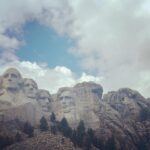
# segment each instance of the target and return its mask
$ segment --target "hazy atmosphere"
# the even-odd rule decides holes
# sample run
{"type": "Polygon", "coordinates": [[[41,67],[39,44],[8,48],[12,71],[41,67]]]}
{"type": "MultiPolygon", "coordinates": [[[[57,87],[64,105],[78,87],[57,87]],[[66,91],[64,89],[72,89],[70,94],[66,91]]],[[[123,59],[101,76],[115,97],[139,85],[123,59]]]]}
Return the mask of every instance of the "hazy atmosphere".
{"type": "Polygon", "coordinates": [[[18,0],[0,0],[0,73],[2,74],[7,67],[17,67],[24,77],[31,77],[38,83],[39,88],[48,89],[52,93],[56,92],[59,87],[66,86],[71,86],[79,82],[86,81],[93,81],[102,85],[105,92],[125,87],[131,88],[137,90],[146,97],[150,97],[150,41],[150,2],[147,0],[93,0],[77,0],[73,1],[69,0],[42,0],[28,0],[24,1],[18,0]]]}

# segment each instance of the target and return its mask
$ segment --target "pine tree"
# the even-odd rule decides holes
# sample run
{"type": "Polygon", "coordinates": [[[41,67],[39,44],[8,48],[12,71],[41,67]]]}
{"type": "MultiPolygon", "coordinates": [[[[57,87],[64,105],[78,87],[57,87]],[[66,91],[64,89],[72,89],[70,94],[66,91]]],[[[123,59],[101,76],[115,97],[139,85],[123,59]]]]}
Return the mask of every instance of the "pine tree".
{"type": "Polygon", "coordinates": [[[71,140],[76,148],[77,144],[77,133],[75,129],[72,131],[71,140]]]}
{"type": "Polygon", "coordinates": [[[40,119],[40,127],[41,131],[47,131],[48,129],[48,125],[47,121],[44,116],[40,119]]]}
{"type": "Polygon", "coordinates": [[[7,137],[0,136],[0,149],[2,149],[14,143],[14,141],[12,137],[5,136],[7,137]]]}
{"type": "Polygon", "coordinates": [[[56,122],[56,117],[54,112],[52,112],[52,114],[50,116],[50,121],[54,123],[56,122]]]}
{"type": "Polygon", "coordinates": [[[112,137],[107,140],[109,141],[107,141],[105,146],[105,150],[116,150],[115,141],[114,136],[112,136],[112,137]]]}
{"type": "Polygon", "coordinates": [[[105,149],[104,144],[101,139],[97,138],[94,134],[93,144],[96,148],[104,150],[105,149]]]}
{"type": "Polygon", "coordinates": [[[16,142],[18,142],[22,141],[21,134],[17,132],[15,138],[16,142]]]}
{"type": "Polygon", "coordinates": [[[84,139],[84,149],[86,150],[90,150],[91,148],[92,142],[93,144],[94,136],[94,132],[90,127],[87,131],[86,135],[84,139]]]}
{"type": "Polygon", "coordinates": [[[52,134],[56,134],[57,132],[57,127],[55,125],[51,125],[50,130],[52,134]]]}
{"type": "Polygon", "coordinates": [[[92,128],[88,128],[87,133],[88,138],[89,137],[91,142],[93,143],[94,137],[94,132],[92,128]]]}
{"type": "Polygon", "coordinates": [[[140,139],[137,144],[137,146],[138,150],[148,150],[147,145],[146,147],[147,141],[144,141],[144,139],[140,139]]]}
{"type": "Polygon", "coordinates": [[[142,109],[140,113],[140,117],[141,121],[143,121],[150,120],[150,112],[149,108],[146,107],[142,109]]]}
{"type": "Polygon", "coordinates": [[[58,129],[57,128],[57,124],[56,117],[54,112],[52,112],[52,114],[50,116],[51,125],[50,129],[53,134],[56,134],[58,129]]]}
{"type": "Polygon", "coordinates": [[[63,118],[60,122],[59,129],[60,127],[60,130],[65,137],[70,137],[71,139],[72,130],[68,123],[68,122],[66,118],[63,118]]]}
{"type": "Polygon", "coordinates": [[[85,127],[84,122],[82,119],[79,123],[78,127],[77,128],[77,142],[78,146],[83,147],[83,142],[85,134],[85,127]]]}
{"type": "Polygon", "coordinates": [[[34,133],[34,129],[30,123],[29,122],[25,122],[23,129],[23,132],[27,134],[29,138],[30,137],[33,137],[34,133]]]}

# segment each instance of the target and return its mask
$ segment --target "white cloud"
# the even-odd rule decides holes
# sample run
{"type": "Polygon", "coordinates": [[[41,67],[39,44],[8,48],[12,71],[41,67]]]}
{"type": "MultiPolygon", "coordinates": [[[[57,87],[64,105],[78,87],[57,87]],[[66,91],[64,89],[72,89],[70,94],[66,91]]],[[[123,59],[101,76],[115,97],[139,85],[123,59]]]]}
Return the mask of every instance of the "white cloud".
{"type": "MultiPolygon", "coordinates": [[[[28,0],[24,1],[16,0],[11,1],[7,0],[1,0],[0,5],[0,48],[6,49],[2,56],[6,60],[19,60],[15,55],[15,50],[18,49],[21,44],[23,39],[18,38],[18,34],[23,34],[23,27],[26,23],[34,20],[44,25],[54,29],[59,34],[66,34],[75,41],[76,45],[69,51],[74,55],[80,58],[80,62],[84,70],[92,71],[96,72],[96,75],[105,77],[101,82],[104,87],[104,90],[115,90],[121,87],[128,87],[138,89],[145,95],[150,96],[149,93],[148,87],[150,87],[150,80],[145,78],[150,70],[149,66],[150,62],[149,56],[150,52],[150,45],[149,41],[150,35],[150,4],[148,0],[123,0],[125,1],[115,0],[110,1],[108,0],[78,0],[74,1],[70,0],[54,0],[56,1],[48,0],[28,0]],[[7,34],[11,32],[11,36],[7,34]]],[[[58,67],[54,69],[54,73],[44,68],[45,71],[38,71],[41,69],[32,69],[36,72],[38,70],[37,76],[38,75],[42,77],[46,74],[46,78],[49,79],[49,73],[52,79],[59,78],[57,85],[64,83],[74,83],[71,77],[75,75],[64,68],[58,67]],[[60,75],[64,78],[62,81],[60,75]],[[60,72],[60,74],[56,73],[60,72]]],[[[84,79],[90,78],[83,74],[84,79]]],[[[1,60],[4,64],[6,62],[1,60]]]]}
{"type": "Polygon", "coordinates": [[[104,78],[105,77],[97,77],[90,75],[89,75],[84,72],[83,72],[81,76],[78,80],[78,82],[82,82],[87,81],[85,82],[92,81],[96,83],[99,83],[99,85],[104,78]]]}
{"type": "Polygon", "coordinates": [[[67,0],[60,0],[62,1],[57,0],[53,1],[54,0],[42,0],[44,1],[38,0],[28,0],[24,1],[16,0],[12,1],[6,0],[1,0],[0,3],[0,47],[4,52],[5,50],[5,54],[11,52],[13,56],[15,54],[15,50],[19,48],[24,42],[21,35],[23,35],[23,28],[25,24],[29,22],[36,21],[45,26],[47,26],[57,30],[58,33],[61,34],[65,33],[69,28],[68,25],[72,20],[71,15],[71,11],[69,6],[67,0]]]}
{"type": "Polygon", "coordinates": [[[60,72],[65,75],[70,76],[72,76],[72,74],[71,70],[63,66],[56,66],[55,69],[56,72],[60,72]]]}
{"type": "Polygon", "coordinates": [[[0,35],[0,47],[2,47],[4,49],[13,49],[18,47],[19,45],[19,43],[17,39],[13,37],[14,38],[10,38],[3,35],[0,35]]]}
{"type": "Polygon", "coordinates": [[[98,77],[96,77],[83,73],[81,77],[78,76],[70,70],[70,69],[63,66],[57,66],[54,68],[49,68],[46,66],[42,66],[36,63],[37,62],[32,63],[28,61],[24,61],[20,62],[19,61],[12,63],[8,63],[4,65],[0,65],[0,74],[2,75],[6,69],[10,67],[14,67],[18,69],[22,75],[23,78],[30,78],[34,79],[37,83],[40,89],[46,89],[50,91],[50,93],[54,93],[57,92],[58,88],[66,86],[73,86],[79,82],[88,81],[95,81],[98,83],[102,80],[98,77]]]}
{"type": "Polygon", "coordinates": [[[71,2],[75,19],[70,35],[77,40],[77,46],[69,50],[75,55],[81,59],[81,64],[83,68],[88,70],[95,71],[97,75],[101,75],[105,77],[101,83],[104,87],[104,90],[116,90],[122,87],[128,87],[136,89],[146,96],[150,96],[150,95],[146,87],[150,87],[150,82],[149,78],[145,84],[145,74],[141,76],[145,71],[150,71],[149,65],[150,61],[149,57],[150,51],[150,46],[149,42],[150,34],[150,13],[147,8],[150,8],[150,3],[146,0],[138,0],[129,1],[131,0],[119,1],[120,0],[110,1],[105,0],[97,1],[84,0],[80,1],[71,2]]]}

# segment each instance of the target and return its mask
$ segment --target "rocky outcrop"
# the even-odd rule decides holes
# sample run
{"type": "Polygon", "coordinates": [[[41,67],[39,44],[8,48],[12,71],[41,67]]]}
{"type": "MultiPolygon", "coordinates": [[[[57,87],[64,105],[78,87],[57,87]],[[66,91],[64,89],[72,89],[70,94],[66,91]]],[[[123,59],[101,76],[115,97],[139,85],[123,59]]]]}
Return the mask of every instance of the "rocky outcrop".
{"type": "Polygon", "coordinates": [[[105,94],[103,98],[103,101],[107,103],[117,111],[118,111],[121,116],[124,120],[130,120],[132,119],[138,121],[140,119],[141,111],[144,109],[148,109],[149,107],[149,102],[138,92],[134,90],[132,90],[128,88],[122,88],[115,92],[116,91],[110,92],[107,93],[109,94],[105,94]]]}
{"type": "MultiPolygon", "coordinates": [[[[22,121],[28,121],[33,125],[38,125],[41,118],[44,115],[45,111],[44,109],[43,111],[43,106],[38,103],[39,98],[38,97],[37,95],[38,91],[38,87],[35,81],[31,79],[25,78],[23,78],[19,71],[14,68],[8,68],[1,77],[0,80],[0,121],[5,121],[12,120],[16,118],[20,119],[22,121]]],[[[43,103],[45,101],[45,97],[40,97],[43,99],[43,103]]]]}
{"type": "Polygon", "coordinates": [[[42,114],[40,110],[39,106],[36,105],[30,102],[14,107],[12,107],[8,109],[3,110],[0,115],[0,117],[1,121],[5,122],[9,120],[13,120],[17,118],[18,119],[21,121],[25,122],[29,122],[33,125],[36,126],[34,125],[38,125],[40,120],[42,116],[42,114]]]}
{"type": "MultiPolygon", "coordinates": [[[[13,119],[18,118],[23,121],[29,121],[33,125],[38,125],[39,119],[43,116],[49,120],[49,116],[53,111],[56,115],[57,120],[61,120],[64,116],[68,121],[72,128],[76,128],[81,119],[83,120],[86,128],[93,128],[98,139],[103,141],[104,145],[112,138],[117,150],[140,150],[143,148],[147,150],[150,146],[150,98],[145,98],[138,92],[134,90],[127,88],[122,88],[117,91],[112,91],[107,93],[103,95],[103,89],[101,85],[91,82],[85,82],[76,84],[74,87],[63,87],[59,89],[57,93],[51,96],[49,92],[45,90],[41,89],[39,91],[37,83],[31,79],[23,79],[20,73],[15,69],[11,68],[6,71],[0,78],[0,121],[6,122],[13,119]]],[[[46,139],[42,140],[36,136],[31,143],[31,148],[35,143],[35,141],[41,141],[44,143],[46,139]]],[[[25,148],[31,142],[24,143],[25,148]]],[[[19,144],[17,147],[21,148],[19,144]]],[[[64,145],[60,145],[61,148],[64,145]]],[[[49,137],[46,135],[47,139],[49,137]]]]}
{"type": "Polygon", "coordinates": [[[97,113],[99,109],[99,102],[102,96],[103,90],[103,88],[99,85],[95,83],[91,82],[84,82],[78,84],[73,87],[68,87],[60,88],[57,93],[54,97],[54,101],[55,103],[53,109],[53,110],[57,116],[57,118],[61,119],[62,117],[66,117],[70,124],[74,127],[76,127],[78,124],[80,120],[84,120],[86,127],[97,128],[99,127],[99,118],[97,114],[97,113]]]}
{"type": "Polygon", "coordinates": [[[149,146],[150,141],[149,122],[150,115],[149,110],[150,106],[148,100],[145,99],[141,94],[136,91],[127,88],[123,88],[116,91],[109,92],[103,96],[102,102],[103,102],[109,106],[110,107],[105,107],[107,108],[112,107],[106,111],[101,111],[100,109],[100,120],[104,122],[97,131],[97,136],[98,134],[99,138],[105,140],[103,141],[107,141],[109,139],[105,139],[113,136],[115,140],[116,148],[120,150],[122,149],[129,150],[127,149],[136,150],[140,147],[143,148],[148,149],[150,145],[149,146]]]}

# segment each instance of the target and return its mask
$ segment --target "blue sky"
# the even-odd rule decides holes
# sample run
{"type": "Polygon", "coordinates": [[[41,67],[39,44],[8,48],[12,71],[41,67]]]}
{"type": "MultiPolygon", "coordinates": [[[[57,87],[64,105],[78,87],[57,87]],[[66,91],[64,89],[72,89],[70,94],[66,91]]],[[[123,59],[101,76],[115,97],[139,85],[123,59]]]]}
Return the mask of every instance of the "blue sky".
{"type": "Polygon", "coordinates": [[[79,73],[81,73],[81,70],[77,60],[72,54],[67,51],[74,46],[74,42],[66,36],[57,34],[53,29],[41,25],[37,22],[28,22],[24,27],[24,33],[23,37],[25,42],[25,45],[21,47],[20,46],[20,50],[18,50],[16,54],[20,59],[22,61],[28,61],[40,63],[47,63],[49,67],[54,68],[52,67],[59,66],[65,66],[69,68],[71,68],[72,71],[79,73]]]}
{"type": "Polygon", "coordinates": [[[124,0],[126,1],[114,0],[111,1],[107,0],[78,0],[74,1],[68,0],[42,0],[29,0],[25,1],[15,0],[0,0],[0,72],[4,72],[2,68],[8,67],[16,62],[17,62],[16,67],[23,71],[34,78],[39,80],[38,84],[43,83],[42,87],[48,87],[50,90],[55,88],[56,89],[67,84],[67,86],[77,83],[80,81],[95,81],[103,86],[105,91],[117,90],[123,87],[127,87],[138,90],[145,95],[150,96],[149,92],[150,90],[150,41],[149,43],[150,35],[150,10],[149,12],[150,4],[147,0],[124,0]],[[47,66],[41,66],[41,63],[47,63],[47,66]],[[51,85],[46,82],[52,80],[51,85]],[[67,51],[71,48],[71,54],[67,51]],[[21,45],[24,41],[25,45],[21,45]]]}

